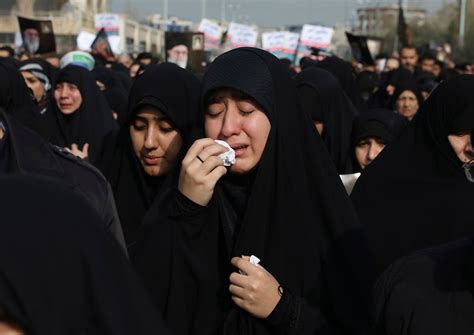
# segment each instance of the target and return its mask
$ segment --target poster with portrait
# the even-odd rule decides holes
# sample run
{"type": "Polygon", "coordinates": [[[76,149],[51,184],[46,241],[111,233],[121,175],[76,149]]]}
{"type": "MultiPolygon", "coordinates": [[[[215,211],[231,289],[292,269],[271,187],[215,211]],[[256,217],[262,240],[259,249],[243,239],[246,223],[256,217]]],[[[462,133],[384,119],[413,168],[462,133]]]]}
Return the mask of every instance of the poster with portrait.
{"type": "Polygon", "coordinates": [[[199,32],[166,32],[165,37],[165,53],[167,62],[174,63],[181,67],[189,70],[192,72],[201,72],[203,69],[204,51],[205,43],[204,34],[199,32]]]}
{"type": "Polygon", "coordinates": [[[41,55],[56,53],[56,47],[55,38],[52,21],[48,20],[38,20],[26,18],[18,16],[18,20],[20,28],[21,35],[23,42],[23,46],[27,52],[33,55],[41,55]]]}
{"type": "Polygon", "coordinates": [[[357,36],[350,33],[346,32],[347,39],[352,51],[353,58],[363,65],[375,65],[375,62],[369,49],[367,42],[367,37],[363,36],[357,36]]]}

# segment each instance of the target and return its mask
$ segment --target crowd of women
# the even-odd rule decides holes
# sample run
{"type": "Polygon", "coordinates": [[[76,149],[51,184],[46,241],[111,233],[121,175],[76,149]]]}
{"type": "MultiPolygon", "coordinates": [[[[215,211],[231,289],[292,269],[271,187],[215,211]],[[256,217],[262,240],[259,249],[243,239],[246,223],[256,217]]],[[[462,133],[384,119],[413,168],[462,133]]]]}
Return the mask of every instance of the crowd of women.
{"type": "Polygon", "coordinates": [[[172,63],[154,64],[142,56],[136,64],[127,55],[113,62],[96,57],[94,66],[79,62],[62,63],[60,69],[37,57],[19,61],[12,57],[0,59],[0,334],[18,335],[69,334],[177,334],[470,334],[474,332],[474,206],[474,151],[470,140],[474,129],[474,76],[460,68],[449,70],[431,56],[413,57],[414,48],[401,49],[400,58],[388,58],[383,73],[370,69],[359,71],[335,55],[321,60],[303,59],[298,71],[261,49],[238,48],[218,56],[203,74],[194,74],[172,63]]]}

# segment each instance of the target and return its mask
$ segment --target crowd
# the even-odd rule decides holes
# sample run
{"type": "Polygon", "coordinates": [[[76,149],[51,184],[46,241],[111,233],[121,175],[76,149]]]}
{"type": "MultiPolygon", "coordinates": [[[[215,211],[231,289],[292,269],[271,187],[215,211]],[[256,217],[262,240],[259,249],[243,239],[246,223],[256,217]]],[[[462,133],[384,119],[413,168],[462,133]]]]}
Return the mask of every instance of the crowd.
{"type": "Polygon", "coordinates": [[[474,204],[474,151],[471,140],[474,129],[474,85],[473,64],[443,63],[429,53],[419,55],[415,47],[404,47],[394,55],[379,55],[375,67],[352,63],[331,55],[323,59],[303,58],[297,67],[257,48],[237,48],[220,55],[200,73],[191,73],[183,60],[161,63],[149,53],[104,58],[100,55],[73,51],[61,57],[42,58],[26,54],[17,55],[8,46],[0,49],[0,335],[91,334],[205,334],[470,334],[474,332],[474,204]]]}

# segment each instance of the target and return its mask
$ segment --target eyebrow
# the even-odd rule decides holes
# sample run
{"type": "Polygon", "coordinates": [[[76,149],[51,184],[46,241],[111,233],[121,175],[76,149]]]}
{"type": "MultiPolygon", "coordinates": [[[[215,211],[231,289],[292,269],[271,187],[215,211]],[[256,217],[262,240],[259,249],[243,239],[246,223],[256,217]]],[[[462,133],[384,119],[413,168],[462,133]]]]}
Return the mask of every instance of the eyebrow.
{"type": "MultiPolygon", "coordinates": [[[[163,121],[167,121],[170,122],[170,119],[168,117],[161,115],[163,116],[155,116],[151,117],[151,120],[163,121]]],[[[150,119],[140,115],[136,115],[134,119],[137,120],[137,119],[143,121],[149,121],[150,119]]]]}

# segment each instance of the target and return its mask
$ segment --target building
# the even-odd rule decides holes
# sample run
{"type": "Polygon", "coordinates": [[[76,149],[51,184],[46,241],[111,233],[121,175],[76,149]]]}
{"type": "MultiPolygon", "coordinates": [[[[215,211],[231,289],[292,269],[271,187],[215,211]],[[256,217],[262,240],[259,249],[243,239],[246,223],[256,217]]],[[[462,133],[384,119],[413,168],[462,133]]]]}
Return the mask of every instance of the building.
{"type": "MultiPolygon", "coordinates": [[[[399,5],[385,5],[381,6],[370,6],[357,9],[358,24],[354,31],[355,34],[374,37],[385,37],[388,33],[392,32],[398,21],[399,11],[399,5]]],[[[404,12],[405,17],[408,24],[423,25],[426,21],[427,13],[426,9],[408,6],[404,12]]]]}
{"type": "MultiPolygon", "coordinates": [[[[14,46],[15,40],[15,34],[19,32],[19,28],[17,20],[17,15],[33,18],[52,21],[56,39],[56,43],[59,54],[75,49],[77,35],[82,31],[92,33],[96,33],[95,20],[95,14],[107,13],[107,0],[0,0],[0,45],[7,44],[14,46]]],[[[118,23],[120,40],[120,50],[124,52],[136,53],[145,51],[158,53],[162,50],[164,40],[163,31],[127,18],[126,16],[120,14],[118,23]]]]}

